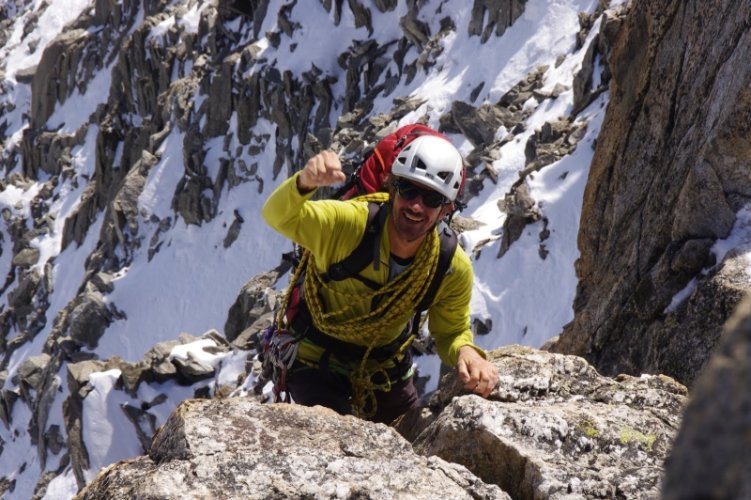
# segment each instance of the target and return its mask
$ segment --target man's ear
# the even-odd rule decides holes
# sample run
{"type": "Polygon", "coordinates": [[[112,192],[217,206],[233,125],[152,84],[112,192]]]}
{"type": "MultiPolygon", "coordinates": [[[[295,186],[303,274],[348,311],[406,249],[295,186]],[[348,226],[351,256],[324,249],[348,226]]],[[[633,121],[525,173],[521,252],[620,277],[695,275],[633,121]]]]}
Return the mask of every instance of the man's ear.
{"type": "Polygon", "coordinates": [[[447,217],[454,212],[455,208],[455,205],[452,201],[448,204],[443,206],[441,216],[440,218],[442,219],[447,217]]]}

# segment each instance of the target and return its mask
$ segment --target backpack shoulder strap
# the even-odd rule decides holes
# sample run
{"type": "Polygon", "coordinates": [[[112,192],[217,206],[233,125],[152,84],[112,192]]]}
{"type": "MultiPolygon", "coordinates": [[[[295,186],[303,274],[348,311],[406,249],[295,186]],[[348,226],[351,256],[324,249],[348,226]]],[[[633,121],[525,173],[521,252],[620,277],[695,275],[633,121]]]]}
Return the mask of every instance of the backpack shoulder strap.
{"type": "Polygon", "coordinates": [[[341,281],[348,278],[357,278],[373,289],[378,289],[380,285],[359,275],[371,262],[379,262],[379,250],[381,231],[388,211],[382,208],[384,204],[371,202],[368,205],[368,216],[366,224],[366,229],[358,245],[351,254],[341,261],[333,264],[329,267],[324,278],[325,280],[341,281]]]}
{"type": "Polygon", "coordinates": [[[436,272],[423,299],[418,306],[416,311],[418,315],[430,307],[443,280],[450,267],[458,242],[457,234],[446,223],[441,223],[438,228],[439,234],[440,248],[436,272]]]}

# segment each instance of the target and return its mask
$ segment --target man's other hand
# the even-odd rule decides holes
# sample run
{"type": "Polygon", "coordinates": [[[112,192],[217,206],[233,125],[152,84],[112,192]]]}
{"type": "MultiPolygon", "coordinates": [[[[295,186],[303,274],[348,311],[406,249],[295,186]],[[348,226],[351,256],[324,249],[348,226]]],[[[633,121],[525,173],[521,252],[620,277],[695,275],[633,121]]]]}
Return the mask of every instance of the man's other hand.
{"type": "Polygon", "coordinates": [[[471,391],[484,397],[488,397],[499,381],[498,372],[494,365],[485,359],[472,346],[466,345],[460,348],[457,365],[458,375],[464,384],[465,389],[471,391]]]}

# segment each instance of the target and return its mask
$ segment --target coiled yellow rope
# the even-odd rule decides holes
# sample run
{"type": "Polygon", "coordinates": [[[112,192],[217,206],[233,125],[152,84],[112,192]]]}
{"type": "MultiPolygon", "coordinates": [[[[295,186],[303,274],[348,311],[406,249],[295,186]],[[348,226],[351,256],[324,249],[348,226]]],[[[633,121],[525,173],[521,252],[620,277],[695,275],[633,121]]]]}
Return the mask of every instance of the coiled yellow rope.
{"type": "MultiPolygon", "coordinates": [[[[365,418],[372,417],[376,411],[375,390],[390,391],[391,382],[382,364],[367,361],[374,347],[384,346],[395,339],[387,327],[400,318],[414,312],[426,293],[436,271],[440,247],[440,242],[436,231],[430,231],[418,251],[411,265],[395,278],[377,290],[367,291],[353,297],[351,292],[342,292],[324,280],[316,270],[314,256],[306,250],[283,303],[288,303],[290,293],[303,268],[307,269],[303,285],[305,298],[315,326],[324,333],[345,342],[367,347],[366,352],[358,367],[350,374],[353,396],[352,408],[355,415],[365,418]],[[322,289],[332,295],[345,297],[350,306],[334,311],[325,312],[319,293],[322,289]],[[377,304],[373,310],[347,318],[355,305],[364,301],[377,304]],[[379,373],[383,375],[384,384],[376,384],[372,379],[379,373]]],[[[373,193],[356,199],[367,201],[385,201],[389,197],[384,193],[373,193]]],[[[411,336],[400,347],[394,357],[400,356],[413,340],[411,336]]],[[[281,310],[277,321],[281,324],[283,314],[281,310]]]]}

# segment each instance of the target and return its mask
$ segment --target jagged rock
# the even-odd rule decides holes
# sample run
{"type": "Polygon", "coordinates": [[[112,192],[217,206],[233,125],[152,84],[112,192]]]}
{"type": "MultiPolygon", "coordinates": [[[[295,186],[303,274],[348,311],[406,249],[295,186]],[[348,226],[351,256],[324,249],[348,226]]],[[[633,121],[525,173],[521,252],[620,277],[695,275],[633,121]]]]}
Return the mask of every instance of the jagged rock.
{"type": "Polygon", "coordinates": [[[474,0],[472,10],[471,18],[468,29],[469,35],[480,35],[483,43],[488,40],[495,30],[495,35],[500,36],[512,25],[515,20],[523,14],[526,0],[474,0]]]}
{"type": "MultiPolygon", "coordinates": [[[[703,324],[704,329],[691,332],[692,339],[681,340],[683,345],[698,345],[708,353],[726,316],[714,317],[715,323],[665,314],[674,297],[696,278],[700,283],[712,278],[702,274],[712,242],[728,236],[735,213],[751,200],[751,178],[748,174],[751,138],[747,124],[751,105],[751,67],[742,63],[751,57],[751,41],[745,21],[751,14],[751,5],[724,0],[707,8],[702,2],[673,0],[658,4],[632,2],[612,50],[610,99],[585,189],[578,242],[580,257],[575,268],[579,281],[574,306],[574,320],[567,325],[554,347],[555,351],[583,355],[605,374],[650,372],[670,375],[689,385],[699,366],[677,371],[673,356],[660,360],[650,354],[660,323],[669,329],[672,322],[703,324]],[[675,254],[685,255],[680,265],[673,268],[675,254]]],[[[702,311],[685,308],[679,313],[688,315],[702,311]]],[[[749,281],[745,272],[737,281],[749,281]]],[[[751,291],[751,282],[743,287],[751,291]]]]}
{"type": "Polygon", "coordinates": [[[42,275],[37,269],[33,269],[23,272],[19,280],[19,285],[8,294],[8,303],[14,310],[17,317],[21,317],[30,313],[33,308],[32,301],[42,281],[42,275]]]}
{"type": "Polygon", "coordinates": [[[144,409],[127,404],[123,404],[122,408],[126,416],[134,426],[138,440],[144,450],[148,450],[151,444],[151,440],[157,431],[156,424],[156,417],[144,409]]]}
{"type": "Polygon", "coordinates": [[[484,224],[470,217],[465,217],[457,214],[451,218],[450,225],[454,231],[460,234],[465,231],[474,230],[479,228],[483,226],[484,224]]]}
{"type": "Polygon", "coordinates": [[[0,419],[7,428],[10,424],[14,405],[20,396],[19,392],[5,389],[0,392],[0,419]]]}
{"type": "Polygon", "coordinates": [[[226,58],[211,79],[208,98],[210,105],[208,105],[206,115],[207,119],[206,124],[205,133],[211,137],[225,134],[228,128],[230,117],[232,110],[232,100],[227,98],[232,93],[232,79],[233,68],[237,63],[241,54],[232,54],[226,58]]]}
{"type": "Polygon", "coordinates": [[[106,303],[102,294],[96,291],[92,291],[78,296],[76,300],[77,304],[72,310],[69,317],[70,322],[69,327],[69,335],[79,343],[93,349],[97,346],[99,340],[107,328],[113,320],[113,316],[106,303]]]}
{"type": "Polygon", "coordinates": [[[160,342],[146,352],[144,356],[144,362],[150,367],[156,381],[163,382],[173,377],[177,374],[177,369],[174,364],[169,361],[169,356],[172,350],[176,346],[181,344],[177,341],[169,341],[165,342],[160,342]]]}
{"type": "Polygon", "coordinates": [[[525,182],[512,187],[511,191],[505,195],[503,199],[498,201],[498,209],[506,214],[506,218],[504,222],[502,239],[497,257],[500,258],[507,252],[513,242],[519,239],[524,229],[529,224],[538,221],[541,217],[541,213],[534,200],[529,193],[529,187],[525,182]]]}
{"type": "MultiPolygon", "coordinates": [[[[544,65],[537,68],[520,81],[510,89],[500,99],[498,104],[502,107],[510,111],[520,111],[529,98],[534,96],[544,84],[544,75],[549,67],[544,65]]],[[[514,123],[506,122],[507,129],[513,127],[521,119],[515,119],[514,123]]]]}
{"type": "MultiPolygon", "coordinates": [[[[143,151],[141,158],[127,174],[119,190],[115,193],[106,213],[103,231],[103,236],[108,245],[108,253],[113,254],[116,246],[121,246],[126,257],[126,261],[131,258],[133,250],[140,246],[142,237],[139,233],[138,215],[138,198],[143,190],[149,170],[159,159],[147,151],[143,151]]],[[[107,258],[113,258],[109,254],[107,258]]]]}
{"type": "Polygon", "coordinates": [[[586,131],[586,125],[574,123],[567,120],[559,120],[555,122],[546,122],[530,136],[525,146],[525,167],[520,173],[520,182],[533,172],[537,171],[573,152],[586,131]]]}
{"type": "Polygon", "coordinates": [[[495,134],[500,125],[504,125],[504,112],[500,107],[489,105],[483,105],[478,108],[475,108],[468,104],[456,100],[452,105],[451,110],[454,125],[471,141],[473,145],[479,148],[493,142],[495,134]]]}
{"type": "Polygon", "coordinates": [[[149,381],[155,378],[152,374],[150,368],[145,362],[141,361],[134,363],[123,362],[118,359],[117,368],[121,371],[119,380],[122,384],[126,392],[132,397],[136,397],[138,388],[141,383],[145,381],[149,381]]]}
{"type": "MultiPolygon", "coordinates": [[[[571,153],[584,135],[587,125],[576,124],[566,120],[559,120],[554,122],[546,122],[528,138],[525,148],[526,163],[524,168],[519,173],[519,179],[512,186],[503,199],[498,201],[498,208],[508,215],[504,221],[502,239],[497,256],[502,257],[508,250],[513,242],[519,238],[527,225],[541,219],[546,220],[535,201],[530,195],[526,179],[535,172],[571,153]]],[[[525,94],[518,94],[515,101],[508,101],[513,98],[507,95],[505,99],[513,105],[525,94]]],[[[541,247],[540,256],[544,259],[548,252],[541,247]]],[[[533,82],[537,80],[536,76],[529,79],[533,82]]]]}
{"type": "Polygon", "coordinates": [[[723,337],[704,371],[694,384],[681,427],[666,463],[666,476],[663,489],[663,499],[668,500],[690,498],[751,498],[751,432],[751,411],[751,394],[748,389],[748,383],[751,378],[751,298],[746,296],[725,326],[723,337]]]}
{"type": "Polygon", "coordinates": [[[96,182],[90,182],[84,189],[78,209],[65,220],[61,245],[62,250],[66,249],[69,244],[74,241],[79,245],[82,244],[87,234],[89,227],[95,222],[98,211],[96,195],[96,182]]]}
{"type": "Polygon", "coordinates": [[[226,339],[232,342],[245,330],[252,325],[260,318],[273,310],[276,303],[276,294],[271,287],[276,283],[279,277],[279,272],[272,271],[254,276],[243,287],[234,303],[229,309],[227,320],[224,326],[224,332],[226,339]]]}
{"type": "MultiPolygon", "coordinates": [[[[594,88],[594,73],[598,60],[605,63],[609,60],[611,51],[615,42],[615,38],[627,15],[628,10],[627,3],[614,9],[605,10],[602,14],[602,20],[599,31],[595,39],[588,49],[583,58],[581,67],[574,77],[573,91],[574,95],[574,101],[571,116],[575,116],[603,92],[607,90],[611,76],[609,64],[598,64],[601,72],[597,79],[598,85],[594,88]]],[[[579,39],[583,41],[587,33],[580,33],[579,39]]],[[[588,20],[586,32],[591,27],[588,20]]]]}
{"type": "Polygon", "coordinates": [[[53,423],[47,430],[44,435],[44,440],[46,448],[54,454],[57,455],[64,449],[65,443],[64,433],[62,433],[59,425],[53,423]]]}
{"type": "Polygon", "coordinates": [[[95,289],[104,294],[112,292],[115,289],[112,283],[116,277],[112,273],[100,272],[91,277],[90,284],[95,287],[95,289]]]}
{"type": "Polygon", "coordinates": [[[366,27],[370,36],[373,34],[372,19],[371,13],[369,9],[363,5],[357,0],[347,0],[351,11],[354,16],[355,23],[355,27],[366,27]]]}
{"type": "Polygon", "coordinates": [[[106,369],[106,362],[98,360],[89,360],[76,363],[69,363],[66,365],[67,371],[67,382],[70,393],[77,395],[82,400],[90,390],[88,384],[92,373],[100,372],[106,369]]]}
{"type": "MultiPolygon", "coordinates": [[[[649,344],[645,351],[644,367],[652,373],[662,369],[683,380],[693,381],[710,358],[725,322],[751,288],[751,281],[746,274],[747,258],[741,255],[729,256],[709,273],[674,310],[667,313],[664,322],[656,322],[648,327],[646,339],[649,344]]],[[[672,269],[675,274],[684,272],[683,265],[694,272],[707,262],[708,254],[713,240],[689,240],[674,258],[672,269]]]]}
{"type": "Polygon", "coordinates": [[[179,377],[188,384],[192,384],[197,382],[214,376],[215,370],[213,367],[204,363],[199,360],[189,356],[187,359],[177,358],[172,359],[172,363],[176,366],[179,377]]]}
{"type": "MultiPolygon", "coordinates": [[[[94,387],[90,382],[92,374],[116,369],[119,373],[115,386],[115,390],[125,391],[132,400],[142,399],[144,393],[139,390],[139,386],[145,383],[154,385],[144,394],[152,394],[159,391],[162,384],[170,379],[183,385],[196,384],[214,375],[215,369],[192,356],[189,350],[187,356],[172,356],[173,349],[180,345],[194,342],[198,339],[186,334],[181,334],[179,340],[159,343],[144,355],[144,360],[133,363],[124,361],[116,356],[106,360],[88,360],[66,364],[68,391],[70,395],[64,404],[64,415],[69,441],[69,448],[71,464],[81,487],[85,482],[83,473],[89,466],[87,445],[83,440],[82,432],[84,401],[94,387]]],[[[144,449],[148,449],[150,441],[156,430],[157,421],[155,415],[149,411],[152,407],[162,404],[168,397],[161,393],[149,400],[142,400],[139,405],[128,404],[120,405],[123,411],[134,427],[136,435],[144,449]]],[[[226,352],[230,351],[230,344],[214,331],[208,331],[201,338],[214,341],[215,346],[203,346],[204,350],[211,353],[226,352]]],[[[211,392],[205,383],[195,391],[203,391],[208,398],[211,392]]],[[[50,383],[44,394],[57,391],[57,386],[50,383]]],[[[44,433],[43,438],[45,447],[49,441],[44,433]]]]}
{"type": "Polygon", "coordinates": [[[602,497],[657,498],[662,474],[662,463],[672,444],[686,398],[686,388],[667,377],[646,375],[639,378],[624,376],[612,379],[601,376],[583,358],[548,353],[520,346],[511,346],[492,351],[489,358],[500,371],[500,383],[487,400],[472,395],[462,396],[462,385],[454,374],[445,377],[440,390],[431,397],[428,408],[411,411],[397,425],[397,429],[413,442],[416,450],[427,455],[435,454],[447,460],[463,464],[486,482],[499,485],[514,498],[591,498],[602,497]]]}
{"type": "Polygon", "coordinates": [[[47,446],[48,441],[47,434],[47,427],[48,419],[56,398],[61,390],[62,380],[56,374],[60,367],[60,363],[59,358],[53,357],[50,364],[46,368],[44,374],[43,386],[37,395],[32,407],[35,417],[29,428],[29,433],[33,436],[32,443],[36,443],[37,447],[37,454],[42,468],[46,467],[47,457],[48,453],[47,446]]]}
{"type": "Polygon", "coordinates": [[[416,12],[410,12],[401,18],[400,19],[399,24],[406,38],[418,47],[421,48],[427,44],[431,37],[430,26],[416,18],[416,12]]]}
{"type": "Polygon", "coordinates": [[[225,249],[230,247],[238,237],[244,220],[238,211],[234,212],[235,217],[232,223],[228,229],[227,234],[223,242],[223,246],[225,249]]]}
{"type": "Polygon", "coordinates": [[[536,203],[530,194],[528,184],[522,183],[497,203],[499,210],[507,214],[520,217],[531,218],[535,220],[539,219],[540,214],[538,209],[535,207],[536,203]]]}
{"type": "Polygon", "coordinates": [[[70,84],[75,81],[67,76],[68,70],[77,68],[79,60],[82,56],[86,45],[92,37],[90,33],[82,29],[65,31],[46,46],[32,81],[32,90],[31,115],[30,130],[42,128],[53,111],[58,99],[67,97],[76,88],[70,84]]]}
{"type": "Polygon", "coordinates": [[[43,376],[46,368],[50,361],[50,356],[47,354],[40,354],[42,355],[26,358],[15,373],[13,382],[17,385],[22,382],[33,389],[38,392],[42,389],[43,376]]]}
{"type": "Polygon", "coordinates": [[[0,186],[4,190],[6,185],[12,185],[24,191],[28,190],[30,188],[34,185],[34,181],[26,177],[20,172],[15,171],[9,174],[8,174],[6,178],[2,180],[2,184],[0,186]]]}
{"type": "Polygon", "coordinates": [[[39,259],[40,255],[39,249],[35,248],[25,248],[13,256],[12,263],[14,266],[29,267],[37,263],[39,259]]]}
{"type": "Polygon", "coordinates": [[[262,340],[261,335],[266,329],[274,323],[276,319],[276,315],[274,311],[269,311],[263,314],[248,327],[244,330],[232,341],[232,345],[242,350],[257,350],[260,346],[259,342],[262,340]]]}
{"type": "Polygon", "coordinates": [[[393,498],[404,496],[417,499],[450,498],[510,498],[496,486],[483,483],[462,467],[434,457],[421,457],[391,428],[340,415],[320,407],[311,408],[293,405],[261,405],[246,399],[231,398],[223,400],[188,400],[179,406],[153,439],[148,455],[124,461],[106,468],[76,497],[81,500],[144,497],[177,498],[235,497],[252,498],[330,498],[334,497],[393,498]]]}
{"type": "MultiPolygon", "coordinates": [[[[24,132],[21,146],[23,154],[23,169],[25,174],[31,177],[38,177],[39,170],[53,176],[50,182],[56,185],[58,181],[56,176],[69,169],[72,163],[71,148],[83,141],[83,136],[67,134],[59,132],[51,132],[30,129],[24,132]]],[[[41,191],[39,197],[49,197],[51,190],[47,184],[47,196],[41,191]]]]}

